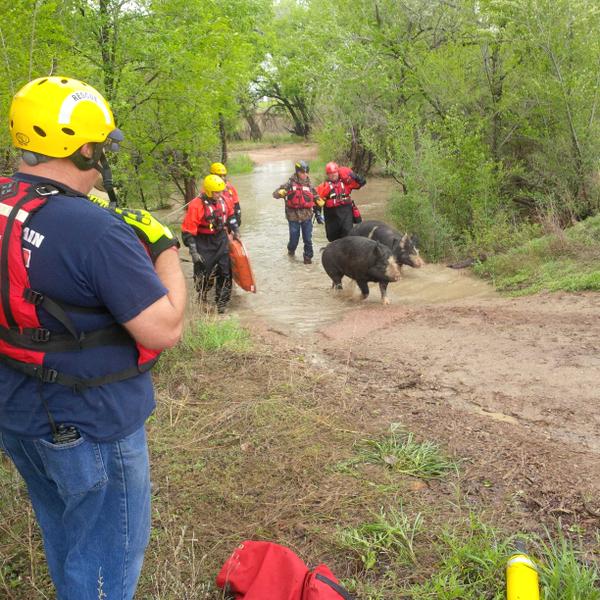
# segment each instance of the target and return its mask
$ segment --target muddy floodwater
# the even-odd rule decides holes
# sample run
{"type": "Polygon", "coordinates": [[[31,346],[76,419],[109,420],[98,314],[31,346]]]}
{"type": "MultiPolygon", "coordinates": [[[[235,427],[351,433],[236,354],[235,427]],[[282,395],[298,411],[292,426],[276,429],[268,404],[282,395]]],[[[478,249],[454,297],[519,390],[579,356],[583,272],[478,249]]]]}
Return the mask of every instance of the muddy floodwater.
{"type": "MultiPolygon", "coordinates": [[[[370,284],[371,294],[366,301],[362,301],[356,284],[344,279],[345,290],[341,293],[332,293],[330,280],[321,266],[320,251],[327,243],[323,226],[314,225],[313,236],[315,255],[312,265],[303,265],[301,240],[295,259],[287,256],[288,225],[284,214],[283,201],[274,200],[271,195],[278,185],[285,182],[293,171],[293,160],[276,160],[257,165],[252,173],[231,178],[238,190],[242,209],[242,238],[250,256],[257,283],[257,294],[248,294],[236,287],[229,310],[245,317],[252,315],[286,331],[310,331],[336,320],[349,308],[377,306],[381,302],[378,284],[370,284]]],[[[428,265],[420,270],[403,267],[403,276],[400,281],[389,285],[388,294],[393,304],[435,303],[477,296],[489,296],[495,294],[489,285],[464,271],[453,270],[441,265],[428,265]]],[[[371,178],[363,189],[352,193],[365,219],[386,219],[386,206],[395,183],[382,178],[371,178]]],[[[186,271],[191,277],[191,266],[186,263],[186,271]]],[[[321,179],[313,176],[313,183],[320,183],[321,179]]],[[[187,258],[187,250],[183,249],[182,256],[187,258]]]]}

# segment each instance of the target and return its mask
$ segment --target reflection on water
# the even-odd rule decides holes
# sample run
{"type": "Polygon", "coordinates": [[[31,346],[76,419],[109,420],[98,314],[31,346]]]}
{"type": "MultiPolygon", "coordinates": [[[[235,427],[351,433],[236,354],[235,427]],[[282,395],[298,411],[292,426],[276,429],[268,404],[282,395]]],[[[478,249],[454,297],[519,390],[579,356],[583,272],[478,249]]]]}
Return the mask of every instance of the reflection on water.
{"type": "MultiPolygon", "coordinates": [[[[257,294],[246,293],[235,286],[229,311],[248,317],[256,316],[267,321],[277,328],[291,333],[313,330],[338,318],[344,311],[361,306],[360,293],[354,284],[344,278],[346,290],[340,294],[333,294],[330,280],[320,264],[320,251],[327,243],[323,226],[314,225],[313,236],[315,255],[312,265],[303,265],[301,240],[294,259],[287,256],[288,227],[282,201],[273,199],[271,195],[278,185],[284,183],[293,172],[293,161],[275,161],[256,167],[251,174],[232,177],[232,181],[238,190],[242,209],[242,238],[250,256],[257,284],[257,294]]],[[[388,285],[388,295],[392,304],[441,302],[467,297],[491,295],[493,291],[489,285],[463,271],[458,271],[437,265],[428,265],[421,269],[403,268],[401,281],[388,285]]],[[[388,180],[375,177],[362,189],[352,193],[365,219],[385,219],[385,208],[394,183],[388,180]]],[[[371,306],[381,302],[377,284],[370,284],[371,294],[366,301],[371,306]]],[[[191,264],[184,263],[185,272],[191,277],[191,264]]],[[[182,249],[182,256],[188,259],[187,250],[182,249]]],[[[320,179],[313,179],[313,184],[320,184],[320,179]]]]}

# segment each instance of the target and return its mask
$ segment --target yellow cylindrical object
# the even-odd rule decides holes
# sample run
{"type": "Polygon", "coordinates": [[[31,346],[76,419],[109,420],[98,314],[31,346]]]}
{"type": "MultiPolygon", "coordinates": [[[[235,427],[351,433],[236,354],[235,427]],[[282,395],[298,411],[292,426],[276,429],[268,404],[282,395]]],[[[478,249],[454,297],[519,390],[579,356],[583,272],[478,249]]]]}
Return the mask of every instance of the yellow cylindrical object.
{"type": "Polygon", "coordinates": [[[506,567],[506,578],[507,600],[539,600],[540,598],[538,574],[536,566],[530,558],[525,554],[518,553],[511,556],[508,561],[506,567]]]}

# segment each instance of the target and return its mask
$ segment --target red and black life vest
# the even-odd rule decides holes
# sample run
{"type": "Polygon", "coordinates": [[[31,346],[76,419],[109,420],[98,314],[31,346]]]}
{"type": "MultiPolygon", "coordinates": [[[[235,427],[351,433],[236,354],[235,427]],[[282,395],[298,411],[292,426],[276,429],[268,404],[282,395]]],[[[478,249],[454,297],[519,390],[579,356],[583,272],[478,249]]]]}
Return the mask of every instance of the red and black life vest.
{"type": "MultiPolygon", "coordinates": [[[[340,179],[334,182],[330,181],[325,181],[323,187],[327,186],[328,190],[327,194],[323,197],[325,200],[325,208],[333,208],[351,204],[350,191],[351,191],[345,183],[340,179]]],[[[321,192],[321,188],[319,188],[320,194],[321,192]]]]}
{"type": "Polygon", "coordinates": [[[36,185],[7,178],[0,178],[0,361],[17,370],[46,383],[58,383],[78,390],[107,384],[133,377],[150,369],[158,359],[159,351],[147,349],[136,343],[123,327],[116,323],[107,327],[87,332],[78,332],[67,313],[72,312],[101,314],[106,313],[105,309],[69,305],[50,298],[41,292],[31,288],[22,241],[23,231],[32,215],[45,206],[49,197],[57,194],[75,195],[49,184],[36,185]],[[92,378],[77,377],[43,366],[46,353],[61,352],[75,352],[88,348],[115,345],[136,345],[138,352],[138,363],[118,372],[92,378]],[[65,327],[66,333],[54,332],[42,327],[37,312],[40,306],[65,327]]]}
{"type": "Polygon", "coordinates": [[[227,221],[227,206],[225,201],[223,198],[219,198],[216,203],[212,203],[207,197],[202,196],[202,200],[204,208],[204,214],[200,222],[197,227],[197,234],[208,234],[208,235],[220,233],[225,228],[225,224],[227,221]]]}
{"type": "Polygon", "coordinates": [[[290,188],[287,193],[286,198],[286,206],[291,209],[310,209],[314,207],[314,203],[315,197],[309,184],[303,184],[292,179],[290,181],[290,188]]]}

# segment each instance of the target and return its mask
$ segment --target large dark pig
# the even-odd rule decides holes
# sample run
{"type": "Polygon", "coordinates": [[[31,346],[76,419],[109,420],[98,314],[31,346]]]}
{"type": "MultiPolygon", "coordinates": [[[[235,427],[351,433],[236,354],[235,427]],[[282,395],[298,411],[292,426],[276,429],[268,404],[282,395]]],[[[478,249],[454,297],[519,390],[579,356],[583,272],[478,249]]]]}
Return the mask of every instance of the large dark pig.
{"type": "Polygon", "coordinates": [[[423,266],[424,262],[419,255],[417,236],[408,236],[408,234],[402,234],[392,227],[381,221],[369,220],[356,225],[349,234],[351,236],[359,236],[375,240],[383,244],[391,249],[398,266],[406,265],[416,268],[423,266]]]}
{"type": "Polygon", "coordinates": [[[354,236],[339,239],[329,243],[323,251],[322,260],[322,265],[332,281],[334,289],[342,289],[342,277],[345,276],[355,280],[361,290],[363,299],[367,298],[369,294],[368,282],[378,282],[383,303],[387,305],[387,286],[389,282],[396,281],[400,275],[400,271],[389,248],[378,242],[362,237],[354,236]]]}

